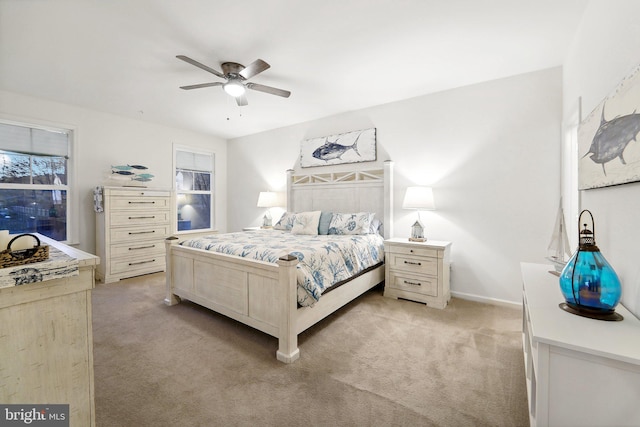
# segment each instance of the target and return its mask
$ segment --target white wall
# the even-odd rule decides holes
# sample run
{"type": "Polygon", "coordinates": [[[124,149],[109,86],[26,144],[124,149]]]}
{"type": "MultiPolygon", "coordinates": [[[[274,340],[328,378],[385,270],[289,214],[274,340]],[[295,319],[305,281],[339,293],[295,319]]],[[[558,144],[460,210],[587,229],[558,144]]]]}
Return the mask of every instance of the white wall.
{"type": "Polygon", "coordinates": [[[259,225],[265,209],[255,207],[259,190],[285,190],[285,170],[297,167],[300,140],[371,127],[377,127],[378,163],[391,158],[395,163],[395,235],[407,237],[416,213],[400,209],[405,190],[408,185],[433,185],[437,210],[422,214],[428,238],[452,241],[452,290],[460,295],[516,302],[521,301],[520,261],[543,262],[554,223],[560,191],[560,147],[562,104],[561,68],[555,68],[352,112],[229,141],[228,149],[229,215],[229,231],[235,231],[250,225],[259,225]]]}
{"type": "MultiPolygon", "coordinates": [[[[569,115],[578,98],[582,98],[582,118],[586,117],[603,99],[610,95],[618,84],[640,61],[640,2],[632,0],[612,2],[592,1],[587,8],[566,60],[563,71],[564,117],[569,115]]],[[[640,241],[639,223],[640,201],[640,183],[632,183],[619,186],[581,191],[581,209],[588,209],[593,213],[597,227],[596,238],[600,250],[617,272],[622,282],[623,293],[622,303],[636,315],[640,315],[640,264],[637,259],[638,245],[640,241]]],[[[578,215],[578,211],[566,214],[578,215]]]]}
{"type": "Polygon", "coordinates": [[[165,188],[173,188],[173,143],[191,147],[213,151],[216,155],[216,213],[216,227],[222,231],[226,231],[227,147],[226,140],[192,132],[99,112],[4,91],[0,91],[0,118],[20,121],[71,127],[76,130],[75,147],[77,171],[76,184],[79,206],[79,229],[78,248],[95,254],[95,214],[93,210],[92,190],[96,185],[101,185],[109,174],[111,165],[128,164],[141,164],[149,167],[149,173],[156,175],[149,186],[165,188]]]}

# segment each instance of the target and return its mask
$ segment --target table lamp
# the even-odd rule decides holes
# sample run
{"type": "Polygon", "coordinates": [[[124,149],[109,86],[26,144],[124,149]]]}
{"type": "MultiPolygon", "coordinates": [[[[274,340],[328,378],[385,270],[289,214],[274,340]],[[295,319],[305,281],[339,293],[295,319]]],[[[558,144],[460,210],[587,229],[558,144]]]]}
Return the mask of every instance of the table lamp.
{"type": "Polygon", "coordinates": [[[262,228],[272,228],[272,216],[270,212],[270,208],[278,206],[278,200],[277,193],[268,191],[266,192],[260,192],[257,204],[257,207],[267,208],[267,211],[263,218],[263,223],[262,228]]]}
{"type": "Polygon", "coordinates": [[[432,188],[428,187],[414,186],[416,187],[408,187],[406,191],[402,207],[405,209],[416,209],[418,214],[418,218],[411,228],[411,234],[410,241],[422,242],[426,241],[424,234],[424,226],[420,218],[420,210],[435,210],[435,206],[432,188]]]}

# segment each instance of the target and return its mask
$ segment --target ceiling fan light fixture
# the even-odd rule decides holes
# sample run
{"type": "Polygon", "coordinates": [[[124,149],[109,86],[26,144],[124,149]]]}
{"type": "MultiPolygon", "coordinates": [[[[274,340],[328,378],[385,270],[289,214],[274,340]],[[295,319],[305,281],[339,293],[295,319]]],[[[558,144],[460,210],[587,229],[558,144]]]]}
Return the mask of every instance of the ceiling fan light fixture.
{"type": "Polygon", "coordinates": [[[245,92],[245,88],[243,84],[239,81],[237,80],[230,80],[223,84],[223,88],[225,92],[234,97],[242,96],[245,92]]]}

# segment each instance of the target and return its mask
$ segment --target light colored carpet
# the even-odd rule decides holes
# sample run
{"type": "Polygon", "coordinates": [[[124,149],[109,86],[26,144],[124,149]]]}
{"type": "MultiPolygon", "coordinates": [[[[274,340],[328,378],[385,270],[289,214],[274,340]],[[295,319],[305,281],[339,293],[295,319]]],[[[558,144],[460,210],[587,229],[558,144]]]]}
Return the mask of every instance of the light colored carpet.
{"type": "Polygon", "coordinates": [[[164,306],[164,274],[154,274],[110,284],[98,284],[93,293],[93,315],[96,417],[97,427],[126,426],[524,426],[529,425],[520,332],[521,310],[454,299],[445,310],[427,308],[421,304],[384,298],[381,289],[374,289],[299,336],[301,359],[289,365],[276,361],[277,339],[189,302],[170,307],[164,306]]]}

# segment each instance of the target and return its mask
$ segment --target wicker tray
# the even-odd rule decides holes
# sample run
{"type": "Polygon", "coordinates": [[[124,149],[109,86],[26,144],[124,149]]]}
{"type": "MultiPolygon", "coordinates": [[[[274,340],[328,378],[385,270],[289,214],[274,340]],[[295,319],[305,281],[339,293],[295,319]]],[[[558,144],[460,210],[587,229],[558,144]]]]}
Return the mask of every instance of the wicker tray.
{"type": "Polygon", "coordinates": [[[35,235],[26,233],[18,235],[11,239],[6,250],[0,252],[0,268],[10,267],[32,263],[46,261],[49,257],[49,245],[41,245],[40,239],[35,235]],[[11,245],[18,239],[26,236],[33,237],[36,241],[36,247],[18,250],[11,250],[11,245]]]}

